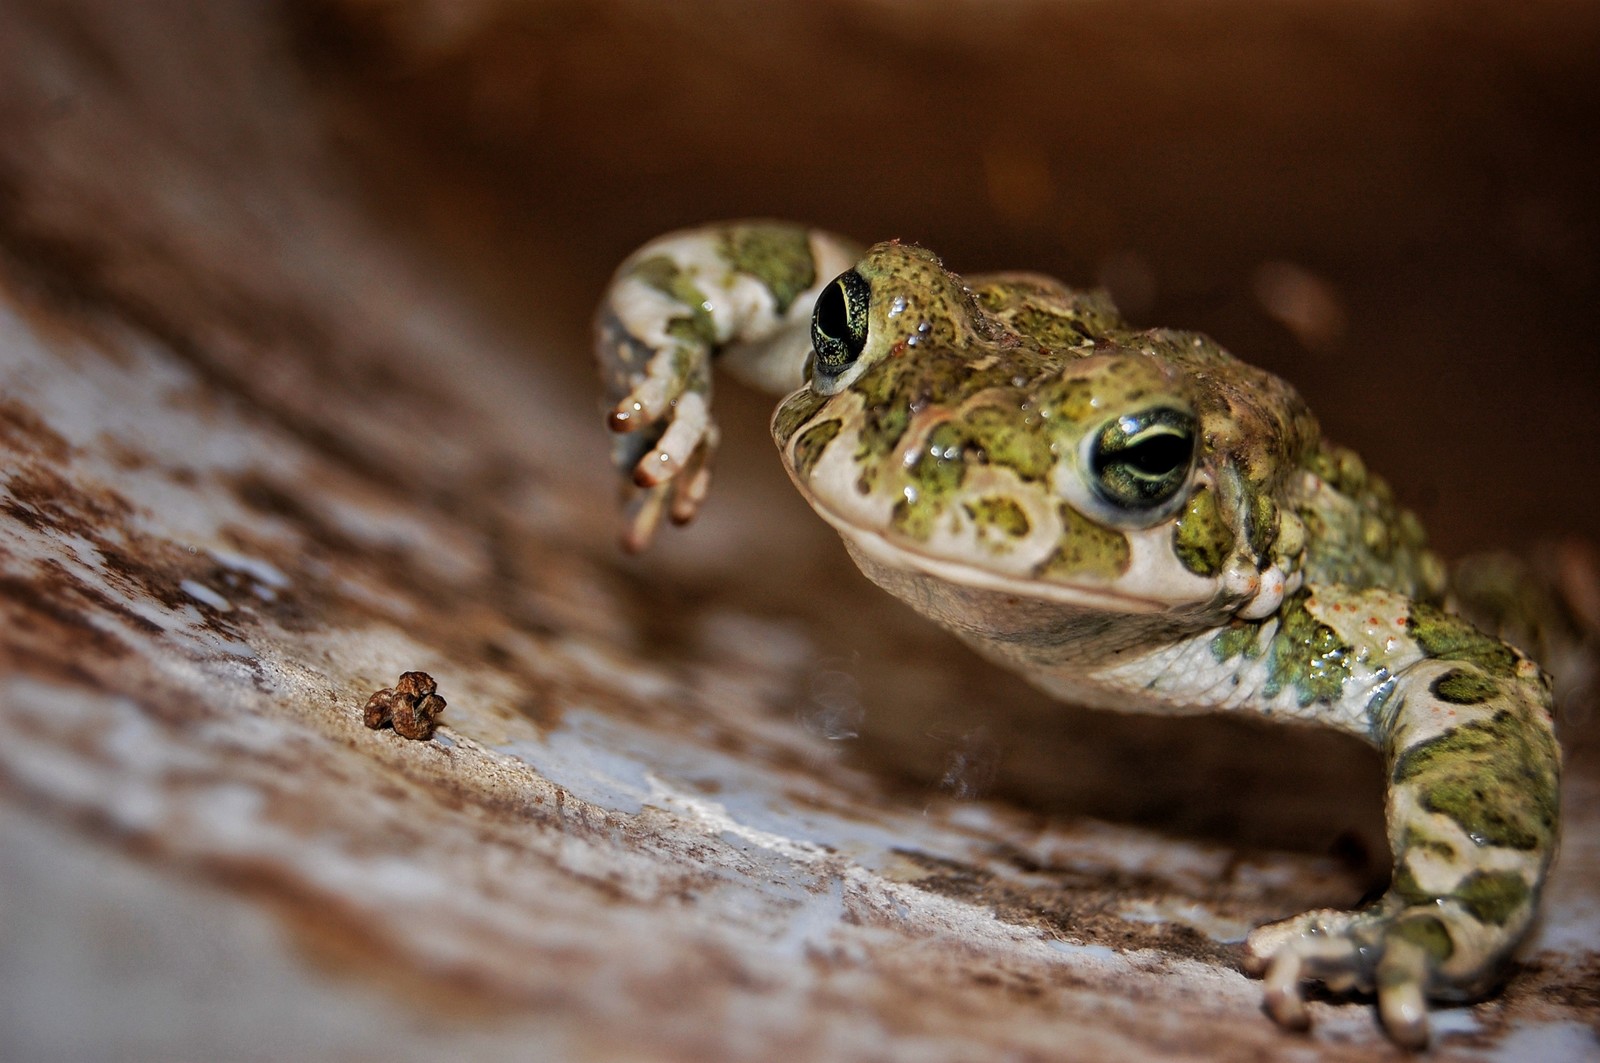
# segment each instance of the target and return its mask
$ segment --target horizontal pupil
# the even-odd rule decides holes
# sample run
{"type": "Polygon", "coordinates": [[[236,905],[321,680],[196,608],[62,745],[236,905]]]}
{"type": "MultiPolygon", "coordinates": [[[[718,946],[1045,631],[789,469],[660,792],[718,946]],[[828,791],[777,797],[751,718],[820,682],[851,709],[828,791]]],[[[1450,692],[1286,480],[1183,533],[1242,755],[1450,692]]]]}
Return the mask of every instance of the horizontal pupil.
{"type": "Polygon", "coordinates": [[[1190,456],[1191,442],[1187,437],[1166,433],[1161,433],[1132,444],[1114,459],[1119,463],[1129,466],[1136,472],[1150,476],[1160,476],[1169,474],[1186,464],[1190,456]]]}
{"type": "Polygon", "coordinates": [[[1194,459],[1197,442],[1193,417],[1181,410],[1157,407],[1118,417],[1105,425],[1088,446],[1087,458],[1093,477],[1089,485],[1102,500],[1128,513],[1133,520],[1155,520],[1159,515],[1159,509],[1180,494],[1194,459]]]}

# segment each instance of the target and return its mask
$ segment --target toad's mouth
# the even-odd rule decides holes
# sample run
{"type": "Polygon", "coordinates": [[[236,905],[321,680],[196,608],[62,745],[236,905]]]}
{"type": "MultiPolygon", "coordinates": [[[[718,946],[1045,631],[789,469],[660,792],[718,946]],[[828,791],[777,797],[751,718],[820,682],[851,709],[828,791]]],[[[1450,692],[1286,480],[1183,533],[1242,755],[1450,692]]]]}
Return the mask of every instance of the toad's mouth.
{"type": "Polygon", "coordinates": [[[862,525],[829,505],[827,499],[813,491],[790,469],[792,478],[813,509],[841,535],[861,569],[881,584],[879,574],[883,569],[922,574],[951,586],[1108,613],[1141,614],[1187,611],[1216,604],[1222,593],[1221,581],[1200,577],[1180,568],[1170,549],[1170,535],[1158,528],[1129,535],[1131,554],[1127,570],[1112,582],[1072,581],[986,567],[975,560],[942,555],[886,535],[880,528],[862,525]]]}

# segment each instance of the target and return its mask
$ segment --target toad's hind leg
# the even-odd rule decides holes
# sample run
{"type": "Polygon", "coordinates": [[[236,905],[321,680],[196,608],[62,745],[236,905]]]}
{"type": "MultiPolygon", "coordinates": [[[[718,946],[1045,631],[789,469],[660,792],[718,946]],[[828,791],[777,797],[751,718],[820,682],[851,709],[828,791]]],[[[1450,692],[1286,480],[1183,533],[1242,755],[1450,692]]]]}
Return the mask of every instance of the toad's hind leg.
{"type": "Polygon", "coordinates": [[[1336,990],[1377,991],[1383,1024],[1398,1043],[1419,1048],[1428,1040],[1426,999],[1466,1000],[1493,988],[1505,960],[1529,927],[1557,839],[1559,756],[1552,732],[1550,685],[1534,663],[1448,614],[1417,605],[1409,623],[1423,656],[1399,674],[1374,723],[1388,766],[1387,825],[1395,862],[1391,887],[1379,901],[1358,912],[1317,911],[1258,929],[1246,940],[1247,963],[1266,978],[1268,1011],[1283,1024],[1301,1028],[1308,1022],[1300,990],[1304,980],[1319,980],[1336,990]]]}

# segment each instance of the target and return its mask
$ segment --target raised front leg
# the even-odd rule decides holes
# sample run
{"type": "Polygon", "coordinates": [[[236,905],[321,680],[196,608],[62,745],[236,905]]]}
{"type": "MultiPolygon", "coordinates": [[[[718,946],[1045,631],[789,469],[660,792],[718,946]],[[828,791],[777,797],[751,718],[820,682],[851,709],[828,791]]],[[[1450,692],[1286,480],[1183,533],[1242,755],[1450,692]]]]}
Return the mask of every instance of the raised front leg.
{"type": "MultiPolygon", "coordinates": [[[[1398,672],[1387,679],[1380,662],[1368,711],[1388,769],[1387,825],[1395,862],[1391,887],[1379,901],[1358,912],[1316,911],[1256,930],[1245,945],[1252,969],[1265,976],[1269,1011],[1284,1025],[1303,1028],[1308,1020],[1300,989],[1305,980],[1319,980],[1335,990],[1377,991],[1382,1021],[1397,1043],[1420,1048],[1429,1040],[1426,999],[1466,1000],[1493,989],[1504,962],[1529,927],[1557,841],[1560,758],[1553,734],[1550,684],[1538,667],[1518,652],[1440,610],[1418,605],[1391,612],[1363,630],[1378,635],[1364,649],[1388,645],[1398,672]]],[[[1371,592],[1342,600],[1336,612],[1324,601],[1316,611],[1346,632],[1380,619],[1393,600],[1371,592]]]]}
{"type": "Polygon", "coordinates": [[[608,424],[618,435],[613,450],[614,461],[627,478],[629,495],[623,545],[636,552],[648,545],[664,514],[678,524],[691,520],[707,491],[718,432],[710,409],[712,361],[720,361],[747,382],[780,395],[803,383],[812,306],[821,287],[853,263],[860,251],[843,238],[787,223],[747,221],[713,225],[660,237],[638,250],[619,267],[602,301],[596,320],[596,349],[606,390],[608,424]]]}

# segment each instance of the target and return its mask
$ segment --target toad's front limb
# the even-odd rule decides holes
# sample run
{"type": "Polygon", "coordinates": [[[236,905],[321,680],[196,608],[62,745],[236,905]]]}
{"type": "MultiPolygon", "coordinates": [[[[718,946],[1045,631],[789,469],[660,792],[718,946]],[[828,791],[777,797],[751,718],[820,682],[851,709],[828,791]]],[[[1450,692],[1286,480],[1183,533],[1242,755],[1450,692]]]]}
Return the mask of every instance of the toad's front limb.
{"type": "Polygon", "coordinates": [[[800,386],[809,347],[812,307],[821,286],[854,261],[860,249],[836,236],[783,222],[751,221],[713,225],[659,237],[632,254],[617,271],[596,317],[597,349],[609,407],[608,424],[617,434],[612,459],[631,479],[623,544],[635,551],[647,546],[664,513],[680,524],[691,519],[706,495],[718,433],[710,407],[714,359],[751,384],[780,395],[800,386]]]}
{"type": "Polygon", "coordinates": [[[1388,679],[1379,667],[1368,705],[1372,739],[1383,749],[1388,774],[1387,827],[1395,862],[1391,886],[1381,899],[1359,912],[1318,911],[1260,928],[1247,939],[1247,963],[1266,978],[1267,1007],[1286,1026],[1304,1027],[1308,1020],[1300,991],[1304,980],[1319,980],[1336,990],[1376,991],[1385,1028],[1400,1044],[1419,1048],[1428,1042],[1427,999],[1466,1000],[1492,989],[1507,956],[1523,936],[1533,917],[1542,883],[1554,851],[1558,816],[1559,755],[1554,741],[1549,683],[1534,663],[1446,612],[1401,602],[1383,592],[1330,596],[1311,607],[1352,653],[1381,639],[1399,665],[1388,679]]]}
{"type": "MultiPolygon", "coordinates": [[[[1092,616],[1063,607],[1055,625],[1033,625],[1051,636],[1025,640],[1016,633],[955,628],[975,648],[1064,700],[1128,711],[1159,713],[1248,713],[1333,727],[1369,740],[1383,751],[1387,773],[1386,822],[1395,863],[1390,888],[1378,901],[1359,911],[1316,910],[1257,930],[1246,941],[1246,966],[1266,979],[1266,1006],[1276,1021],[1295,1029],[1309,1024],[1301,986],[1317,980],[1336,990],[1376,991],[1383,1023],[1397,1043],[1418,1048],[1428,1041],[1427,1000],[1462,1001],[1492,990],[1532,920],[1557,839],[1560,759],[1554,736],[1548,679],[1531,660],[1452,615],[1387,590],[1305,587],[1286,598],[1274,613],[1141,650],[1116,642],[1097,648],[1092,616]]],[[[1005,592],[947,593],[943,586],[865,557],[857,550],[863,569],[879,584],[947,624],[952,610],[985,614],[1005,592]]]]}

